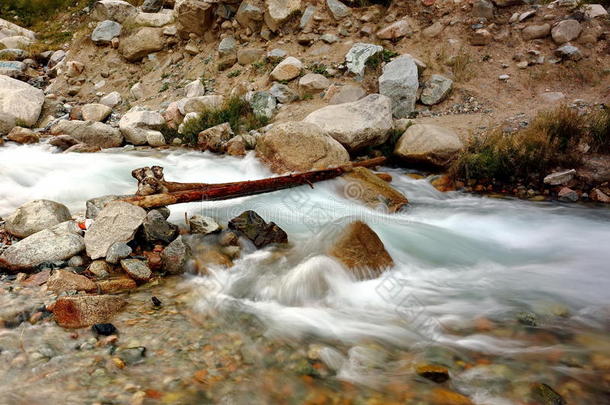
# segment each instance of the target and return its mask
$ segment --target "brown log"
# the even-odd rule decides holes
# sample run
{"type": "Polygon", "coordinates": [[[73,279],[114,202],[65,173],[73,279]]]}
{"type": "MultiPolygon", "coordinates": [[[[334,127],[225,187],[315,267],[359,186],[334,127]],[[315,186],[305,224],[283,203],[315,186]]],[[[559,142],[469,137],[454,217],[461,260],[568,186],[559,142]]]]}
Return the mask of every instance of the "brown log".
{"type": "Polygon", "coordinates": [[[313,183],[334,178],[350,171],[353,166],[370,167],[378,166],[384,162],[385,158],[381,157],[337,167],[258,180],[217,184],[195,183],[182,183],[166,182],[162,175],[162,168],[158,167],[136,169],[131,173],[141,182],[138,186],[138,192],[148,193],[152,190],[161,190],[161,192],[153,194],[142,194],[122,200],[144,208],[152,208],[187,202],[221,200],[260,194],[295,187],[306,184],[313,188],[313,183]],[[144,172],[149,174],[155,172],[155,178],[143,176],[144,172]]]}

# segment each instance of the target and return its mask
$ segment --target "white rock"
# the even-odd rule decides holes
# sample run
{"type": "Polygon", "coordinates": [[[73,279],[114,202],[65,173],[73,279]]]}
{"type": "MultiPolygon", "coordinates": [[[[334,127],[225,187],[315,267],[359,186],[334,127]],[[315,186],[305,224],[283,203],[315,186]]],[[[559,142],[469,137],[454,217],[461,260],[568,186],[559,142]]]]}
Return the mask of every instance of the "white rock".
{"type": "Polygon", "coordinates": [[[0,75],[0,112],[14,118],[19,125],[32,127],[36,123],[39,118],[44,101],[44,92],[24,82],[6,76],[0,75]]]}
{"type": "Polygon", "coordinates": [[[108,94],[104,96],[100,99],[100,104],[102,104],[107,106],[111,108],[113,108],[118,105],[122,103],[122,98],[120,94],[119,93],[115,91],[108,94]]]}
{"type": "Polygon", "coordinates": [[[106,105],[100,104],[88,104],[81,107],[81,112],[82,116],[85,121],[99,121],[97,122],[103,121],[112,113],[112,109],[106,105]]]}
{"type": "Polygon", "coordinates": [[[125,137],[126,141],[135,145],[142,145],[148,142],[147,137],[149,130],[158,130],[166,123],[163,117],[160,113],[152,111],[142,110],[136,108],[131,110],[125,114],[121,118],[119,122],[119,128],[121,132],[125,137]]]}
{"type": "Polygon", "coordinates": [[[456,133],[450,129],[433,125],[421,124],[416,124],[409,127],[400,138],[395,147],[394,154],[409,163],[423,164],[441,167],[445,167],[456,157],[458,152],[462,150],[464,146],[456,133]]]}

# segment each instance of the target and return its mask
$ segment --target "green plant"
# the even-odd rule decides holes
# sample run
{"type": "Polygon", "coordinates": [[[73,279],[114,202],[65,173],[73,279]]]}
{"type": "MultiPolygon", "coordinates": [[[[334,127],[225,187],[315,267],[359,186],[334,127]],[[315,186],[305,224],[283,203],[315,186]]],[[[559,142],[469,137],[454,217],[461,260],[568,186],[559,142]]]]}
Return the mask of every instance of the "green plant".
{"type": "Polygon", "coordinates": [[[170,87],[170,86],[168,82],[164,82],[159,90],[159,94],[160,93],[167,91],[170,87]]]}
{"type": "Polygon", "coordinates": [[[590,114],[588,118],[590,122],[590,139],[592,150],[595,152],[606,153],[610,153],[610,106],[603,106],[601,110],[596,111],[590,114]]]}
{"type": "Polygon", "coordinates": [[[381,54],[383,62],[388,62],[395,58],[395,57],[399,56],[399,53],[386,49],[384,49],[381,54]]]}
{"type": "Polygon", "coordinates": [[[326,76],[328,76],[327,67],[325,64],[317,62],[307,65],[307,69],[311,71],[312,73],[319,74],[326,76]]]}
{"type": "Polygon", "coordinates": [[[233,78],[238,76],[242,73],[241,70],[237,69],[236,70],[229,72],[227,75],[228,78],[233,78]]]}
{"type": "Polygon", "coordinates": [[[313,95],[311,94],[304,94],[299,98],[303,101],[311,100],[313,99],[313,95]]]}

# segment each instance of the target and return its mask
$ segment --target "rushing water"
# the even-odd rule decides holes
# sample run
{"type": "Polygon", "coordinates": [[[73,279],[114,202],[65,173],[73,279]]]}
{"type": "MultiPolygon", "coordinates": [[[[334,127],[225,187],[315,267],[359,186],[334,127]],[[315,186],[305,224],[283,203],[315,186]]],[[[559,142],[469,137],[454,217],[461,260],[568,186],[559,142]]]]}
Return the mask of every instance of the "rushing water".
{"type": "MultiPolygon", "coordinates": [[[[411,206],[393,215],[364,207],[355,198],[359,188],[340,179],[305,187],[228,201],[193,203],[172,207],[172,221],[183,222],[184,213],[201,213],[225,221],[250,208],[269,221],[274,221],[288,233],[292,248],[287,254],[277,255],[273,250],[251,251],[238,259],[230,270],[212,269],[207,277],[194,277],[188,282],[201,296],[195,307],[203,313],[218,309],[250,313],[262,322],[269,336],[296,341],[316,340],[330,345],[323,358],[336,369],[338,378],[378,389],[392,370],[387,364],[374,373],[361,367],[374,357],[360,345],[369,342],[416,353],[429,353],[438,347],[456,351],[469,366],[452,373],[454,386],[478,403],[502,404],[518,402],[519,391],[498,383],[498,363],[511,371],[502,378],[517,381],[550,383],[556,387],[572,380],[579,382],[587,394],[573,394],[587,404],[607,399],[610,386],[610,338],[610,210],[598,207],[483,198],[460,193],[440,193],[425,180],[414,180],[400,170],[386,169],[394,175],[392,185],[409,197],[411,206]],[[354,219],[363,219],[377,232],[397,265],[375,280],[355,281],[338,263],[324,254],[327,241],[345,224],[354,219]],[[516,321],[526,313],[537,314],[536,327],[526,327],[516,321]],[[493,359],[492,364],[476,361],[482,356],[493,359]]],[[[94,154],[60,154],[48,145],[18,146],[0,147],[0,216],[5,216],[27,200],[46,198],[67,204],[73,214],[82,213],[86,199],[107,194],[130,194],[136,186],[129,173],[135,168],[154,164],[164,166],[166,180],[215,183],[263,178],[273,175],[251,155],[244,158],[220,157],[206,153],[111,150],[94,154]]]]}

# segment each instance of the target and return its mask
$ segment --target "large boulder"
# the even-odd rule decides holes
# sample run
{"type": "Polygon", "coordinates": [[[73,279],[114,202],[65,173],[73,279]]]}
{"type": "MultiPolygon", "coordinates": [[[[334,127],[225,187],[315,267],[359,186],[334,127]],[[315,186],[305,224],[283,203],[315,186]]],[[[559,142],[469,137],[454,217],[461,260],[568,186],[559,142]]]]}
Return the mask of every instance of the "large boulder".
{"type": "Polygon", "coordinates": [[[16,79],[25,78],[25,75],[27,67],[25,63],[18,61],[4,61],[0,60],[0,75],[4,75],[16,79]]]}
{"type": "Polygon", "coordinates": [[[4,48],[13,49],[20,49],[24,50],[33,44],[33,40],[27,37],[19,35],[15,35],[17,36],[12,36],[0,39],[0,45],[3,45],[4,48]]]}
{"type": "Polygon", "coordinates": [[[24,238],[29,236],[42,230],[47,229],[71,219],[71,213],[65,205],[49,200],[35,200],[24,204],[18,208],[6,220],[5,229],[11,234],[20,238],[24,238]]]}
{"type": "Polygon", "coordinates": [[[265,0],[265,5],[264,20],[269,29],[275,32],[278,31],[282,24],[288,20],[292,16],[299,12],[301,8],[301,0],[265,0]]]}
{"type": "Polygon", "coordinates": [[[8,21],[0,18],[0,38],[3,34],[9,36],[19,35],[20,36],[24,36],[33,40],[35,40],[36,36],[34,32],[18,25],[8,21]]]}
{"type": "Polygon", "coordinates": [[[411,163],[429,165],[437,167],[447,167],[448,165],[464,147],[463,143],[455,132],[449,129],[433,125],[423,124],[416,124],[409,127],[400,138],[395,147],[394,154],[406,162],[411,163]]]}
{"type": "Polygon", "coordinates": [[[109,148],[121,146],[123,142],[123,136],[119,130],[101,122],[71,120],[61,120],[51,128],[51,134],[56,135],[69,135],[81,142],[91,146],[96,146],[102,148],[109,148]]]}
{"type": "Polygon", "coordinates": [[[257,140],[256,150],[259,157],[275,172],[280,173],[290,171],[300,172],[342,165],[349,163],[349,155],[345,148],[337,141],[324,133],[317,125],[304,122],[283,122],[275,125],[257,140]]]}
{"type": "Polygon", "coordinates": [[[119,37],[121,33],[122,28],[121,24],[114,21],[108,20],[104,20],[106,21],[99,22],[96,27],[93,31],[91,35],[91,40],[97,45],[107,45],[111,43],[113,39],[119,37]]]}
{"type": "Polygon", "coordinates": [[[158,129],[159,129],[165,124],[165,120],[161,114],[153,111],[134,109],[123,115],[119,122],[119,128],[121,132],[125,137],[126,141],[135,145],[142,145],[147,143],[147,139],[151,136],[151,133],[159,133],[158,129]]]}
{"type": "Polygon", "coordinates": [[[395,118],[408,118],[410,114],[414,111],[417,98],[417,93],[419,85],[417,65],[411,56],[404,55],[395,59],[384,66],[383,73],[379,78],[379,90],[380,94],[387,96],[392,100],[392,112],[395,118]]]}
{"type": "Polygon", "coordinates": [[[369,146],[375,146],[384,143],[387,139],[390,131],[393,127],[391,108],[391,101],[388,97],[377,94],[372,94],[362,99],[354,102],[328,106],[313,112],[306,117],[304,121],[315,124],[351,151],[360,149],[369,146]]]}
{"type": "Polygon", "coordinates": [[[151,210],[147,215],[142,226],[142,236],[148,243],[163,242],[168,243],[175,239],[178,234],[179,230],[177,226],[167,221],[165,217],[157,210],[151,210]]]}
{"type": "Polygon", "coordinates": [[[183,37],[188,38],[188,34],[192,33],[201,36],[211,28],[214,20],[214,10],[213,5],[208,2],[201,0],[177,0],[174,7],[178,30],[183,37]]]}
{"type": "Polygon", "coordinates": [[[21,81],[0,74],[0,120],[4,114],[14,119],[18,125],[25,126],[33,126],[38,120],[41,112],[45,97],[43,91],[21,81]]]}
{"type": "Polygon", "coordinates": [[[359,279],[370,279],[378,277],[385,269],[394,265],[393,260],[385,248],[384,244],[376,233],[365,223],[361,221],[355,221],[344,228],[339,236],[329,249],[328,254],[336,258],[344,264],[359,279]]]}
{"type": "Polygon", "coordinates": [[[93,104],[87,104],[81,107],[81,113],[82,116],[85,121],[93,121],[100,122],[105,120],[112,112],[112,108],[109,107],[103,104],[91,103],[93,104]]]}
{"type": "Polygon", "coordinates": [[[268,223],[254,211],[249,210],[230,220],[228,224],[228,228],[251,241],[257,248],[261,248],[271,244],[279,243],[284,244],[288,242],[288,238],[286,232],[273,222],[268,223]]]}
{"type": "Polygon", "coordinates": [[[88,255],[94,260],[100,258],[105,257],[110,247],[117,242],[128,242],[132,240],[137,230],[142,224],[147,214],[143,208],[121,201],[114,201],[109,203],[100,211],[92,225],[86,232],[84,240],[88,255]]]}
{"type": "Polygon", "coordinates": [[[82,232],[74,221],[68,221],[47,229],[35,233],[20,241],[9,246],[0,256],[0,268],[4,267],[12,271],[27,271],[43,263],[48,262],[64,261],[81,252],[85,247],[84,240],[80,233],[82,232]]]}
{"type": "Polygon", "coordinates": [[[119,48],[120,53],[130,62],[136,62],[147,56],[148,54],[162,50],[164,48],[165,42],[162,28],[143,27],[139,30],[125,39],[121,40],[119,48]]]}
{"type": "Polygon", "coordinates": [[[101,0],[96,2],[93,7],[92,17],[94,20],[101,21],[110,20],[122,23],[130,17],[137,13],[137,9],[131,4],[125,1],[119,0],[101,0]]]}
{"type": "Polygon", "coordinates": [[[83,328],[102,323],[107,323],[128,303],[122,298],[115,295],[84,295],[82,296],[67,296],[59,298],[55,303],[53,307],[53,312],[56,320],[59,325],[65,328],[83,328]]]}
{"type": "Polygon", "coordinates": [[[354,167],[352,171],[342,177],[348,182],[344,189],[344,193],[347,198],[356,199],[363,202],[372,208],[377,208],[380,206],[386,207],[389,212],[395,212],[399,210],[408,203],[407,199],[402,193],[395,189],[387,182],[381,179],[370,170],[362,167],[354,167]]]}
{"type": "Polygon", "coordinates": [[[551,35],[554,42],[560,45],[566,43],[575,39],[581,34],[582,28],[580,24],[577,20],[573,19],[568,19],[559,22],[555,25],[551,31],[551,35]]]}

